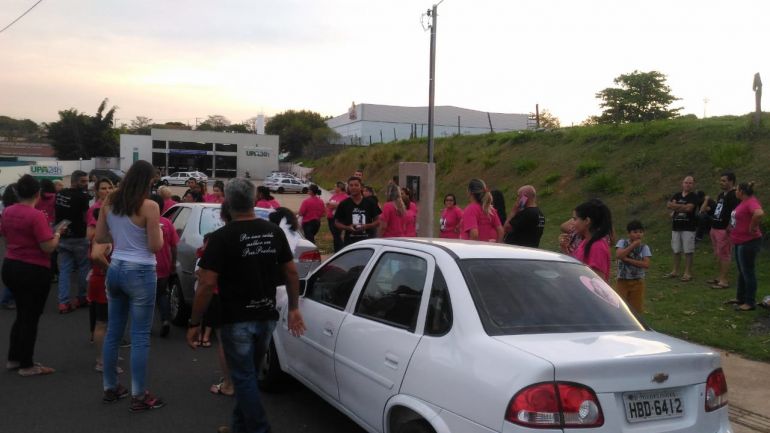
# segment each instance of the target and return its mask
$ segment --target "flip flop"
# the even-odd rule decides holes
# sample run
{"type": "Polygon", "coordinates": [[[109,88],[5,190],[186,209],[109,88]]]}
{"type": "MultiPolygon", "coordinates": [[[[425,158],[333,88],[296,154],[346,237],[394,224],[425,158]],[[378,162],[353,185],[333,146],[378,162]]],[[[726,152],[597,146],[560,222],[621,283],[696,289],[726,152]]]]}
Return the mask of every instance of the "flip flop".
{"type": "Polygon", "coordinates": [[[222,390],[224,383],[225,382],[221,382],[213,385],[210,387],[210,391],[212,394],[226,396],[233,396],[235,392],[231,393],[226,393],[222,390]]]}
{"type": "Polygon", "coordinates": [[[672,272],[673,273],[668,273],[664,275],[664,278],[678,278],[679,276],[679,275],[672,272]]]}
{"type": "Polygon", "coordinates": [[[18,374],[23,377],[27,377],[39,375],[47,375],[52,374],[56,371],[52,368],[43,366],[43,365],[38,364],[31,367],[26,368],[22,368],[18,370],[18,374]]]}
{"type": "Polygon", "coordinates": [[[744,312],[751,311],[755,310],[755,307],[748,304],[741,304],[743,305],[738,305],[734,307],[734,310],[737,312],[744,312]]]}
{"type": "Polygon", "coordinates": [[[706,281],[706,284],[713,285],[715,285],[719,283],[719,280],[717,279],[713,279],[706,281]]]}
{"type": "Polygon", "coordinates": [[[688,282],[692,280],[692,276],[687,275],[683,275],[680,279],[680,281],[684,282],[688,282]]]}
{"type": "Polygon", "coordinates": [[[210,348],[212,345],[212,344],[210,340],[201,340],[199,346],[200,347],[206,348],[210,348]]]}
{"type": "Polygon", "coordinates": [[[720,284],[718,283],[711,286],[711,289],[727,289],[729,288],[729,284],[720,284]]]}

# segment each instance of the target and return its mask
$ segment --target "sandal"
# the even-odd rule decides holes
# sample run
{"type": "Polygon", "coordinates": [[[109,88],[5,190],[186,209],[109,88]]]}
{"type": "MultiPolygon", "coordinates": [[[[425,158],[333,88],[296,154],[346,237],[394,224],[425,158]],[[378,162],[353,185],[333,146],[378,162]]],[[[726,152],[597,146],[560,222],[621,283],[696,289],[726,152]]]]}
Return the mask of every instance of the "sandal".
{"type": "Polygon", "coordinates": [[[688,282],[692,280],[692,276],[690,275],[683,275],[680,279],[680,281],[684,282],[688,282]]]}
{"type": "Polygon", "coordinates": [[[201,340],[198,347],[209,348],[213,345],[212,344],[210,340],[201,340]]]}
{"type": "Polygon", "coordinates": [[[738,305],[734,307],[734,310],[738,312],[742,312],[751,311],[755,310],[755,306],[753,306],[749,304],[741,304],[743,305],[738,305]]]}
{"type": "Polygon", "coordinates": [[[729,284],[724,284],[718,283],[711,286],[711,289],[727,289],[729,288],[729,284]]]}
{"type": "Polygon", "coordinates": [[[710,285],[714,285],[719,284],[719,280],[717,279],[713,279],[706,281],[706,284],[710,285]]]}
{"type": "Polygon", "coordinates": [[[679,276],[678,274],[671,272],[672,273],[668,273],[663,276],[665,278],[678,278],[679,276]]]}
{"type": "Polygon", "coordinates": [[[220,383],[215,384],[210,387],[210,392],[215,395],[232,396],[234,395],[234,390],[229,393],[223,391],[224,383],[224,379],[222,379],[220,383]]]}
{"type": "Polygon", "coordinates": [[[26,377],[40,375],[49,375],[54,373],[56,371],[52,368],[48,367],[38,364],[37,364],[30,367],[18,369],[18,374],[23,377],[26,377]]]}

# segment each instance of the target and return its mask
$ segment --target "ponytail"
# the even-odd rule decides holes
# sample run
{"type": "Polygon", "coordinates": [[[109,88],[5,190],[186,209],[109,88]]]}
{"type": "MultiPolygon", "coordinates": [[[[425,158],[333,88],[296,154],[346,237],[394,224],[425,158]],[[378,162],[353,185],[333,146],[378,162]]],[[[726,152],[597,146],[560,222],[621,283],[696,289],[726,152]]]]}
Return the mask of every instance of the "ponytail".
{"type": "Polygon", "coordinates": [[[490,192],[486,191],[483,196],[481,201],[481,205],[484,213],[491,216],[491,212],[493,200],[492,196],[490,192]]]}
{"type": "Polygon", "coordinates": [[[399,216],[405,215],[406,211],[404,203],[401,197],[400,188],[396,185],[392,184],[388,186],[387,193],[387,200],[393,203],[399,216]]]}
{"type": "Polygon", "coordinates": [[[493,200],[492,196],[483,180],[479,179],[472,179],[469,183],[468,190],[474,200],[480,204],[484,213],[491,216],[491,211],[493,200]]]}

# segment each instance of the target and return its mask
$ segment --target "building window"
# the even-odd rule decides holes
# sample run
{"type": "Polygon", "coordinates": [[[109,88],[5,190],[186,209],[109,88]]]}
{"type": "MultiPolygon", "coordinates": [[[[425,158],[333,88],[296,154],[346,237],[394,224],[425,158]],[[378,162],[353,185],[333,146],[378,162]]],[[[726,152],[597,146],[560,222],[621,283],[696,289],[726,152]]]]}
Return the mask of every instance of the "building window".
{"type": "Polygon", "coordinates": [[[152,143],[152,148],[155,149],[166,149],[166,146],[167,142],[162,140],[153,140],[152,143]]]}
{"type": "Polygon", "coordinates": [[[169,149],[176,150],[185,150],[208,151],[212,151],[213,147],[212,143],[185,142],[174,141],[169,141],[169,149]]]}
{"type": "Polygon", "coordinates": [[[232,144],[216,143],[215,148],[217,152],[237,152],[237,146],[236,144],[232,144]]]}
{"type": "Polygon", "coordinates": [[[165,168],[166,164],[166,155],[165,153],[157,152],[153,152],[152,155],[152,164],[157,168],[161,168],[161,169],[165,168]]]}
{"type": "Polygon", "coordinates": [[[229,178],[236,177],[237,173],[237,156],[228,156],[216,155],[216,177],[229,178]]]}

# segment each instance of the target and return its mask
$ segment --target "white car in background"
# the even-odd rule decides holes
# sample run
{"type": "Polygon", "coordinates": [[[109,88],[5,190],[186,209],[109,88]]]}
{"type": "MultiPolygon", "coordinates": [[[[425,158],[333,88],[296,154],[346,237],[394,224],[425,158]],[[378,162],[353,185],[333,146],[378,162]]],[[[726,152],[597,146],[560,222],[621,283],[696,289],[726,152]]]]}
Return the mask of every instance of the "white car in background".
{"type": "Polygon", "coordinates": [[[366,240],[344,248],[301,281],[300,309],[307,331],[300,339],[288,334],[286,292],[279,290],[280,320],[259,378],[264,389],[278,388],[282,371],[296,378],[369,432],[406,433],[571,432],[610,433],[633,432],[731,433],[727,403],[727,387],[719,355],[710,349],[655,332],[641,324],[612,289],[588,267],[567,256],[545,251],[479,242],[407,238],[366,240]]]}
{"type": "Polygon", "coordinates": [[[292,178],[276,178],[272,179],[267,179],[263,182],[263,186],[267,187],[272,192],[276,192],[280,194],[292,192],[293,193],[299,193],[306,194],[310,186],[310,183],[305,182],[292,178]]]}
{"type": "Polygon", "coordinates": [[[196,171],[190,172],[176,172],[169,175],[161,177],[161,182],[165,185],[185,185],[189,179],[194,179],[199,182],[208,182],[208,177],[204,173],[196,171]]]}

